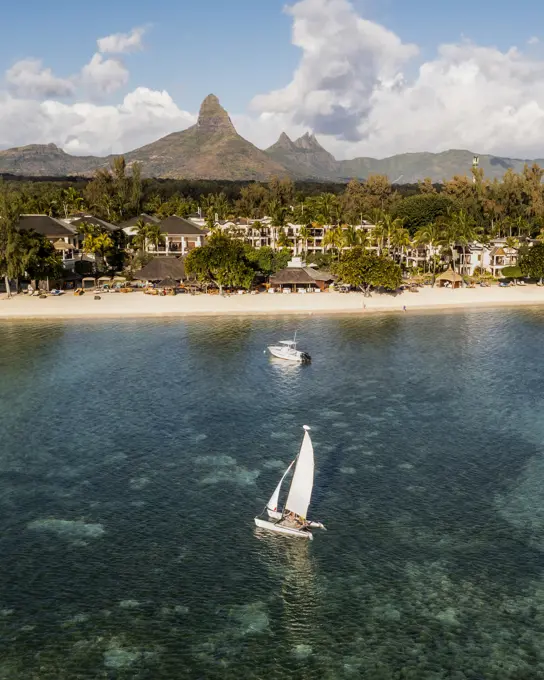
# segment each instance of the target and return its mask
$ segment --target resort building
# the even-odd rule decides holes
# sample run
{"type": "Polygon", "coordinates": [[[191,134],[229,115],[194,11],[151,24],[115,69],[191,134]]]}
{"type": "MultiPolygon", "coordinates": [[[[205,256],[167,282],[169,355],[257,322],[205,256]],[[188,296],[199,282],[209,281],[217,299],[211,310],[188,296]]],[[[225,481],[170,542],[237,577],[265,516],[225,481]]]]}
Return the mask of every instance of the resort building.
{"type": "Polygon", "coordinates": [[[72,225],[63,220],[40,214],[24,214],[21,215],[16,227],[20,231],[33,231],[44,236],[52,243],[56,250],[60,252],[62,256],[63,265],[68,269],[74,269],[76,259],[79,259],[80,251],[80,236],[72,225]]]}
{"type": "Polygon", "coordinates": [[[120,227],[130,239],[138,233],[138,221],[141,220],[145,223],[158,225],[162,234],[162,242],[157,247],[151,242],[146,243],[144,251],[161,256],[174,256],[185,255],[195,248],[203,245],[208,232],[190,220],[176,216],[171,216],[161,220],[148,215],[141,215],[137,218],[134,218],[124,223],[120,227]]]}
{"type": "Polygon", "coordinates": [[[496,244],[491,251],[489,256],[490,258],[490,270],[493,276],[498,277],[501,275],[501,271],[506,267],[517,265],[518,261],[518,251],[511,247],[506,246],[506,244],[496,244]]]}
{"type": "MultiPolygon", "coordinates": [[[[319,225],[315,223],[304,225],[289,222],[282,227],[273,226],[271,217],[265,217],[261,219],[252,219],[242,218],[234,220],[217,221],[216,226],[229,235],[251,245],[256,248],[267,246],[277,249],[281,243],[292,251],[294,255],[323,253],[327,251],[325,235],[330,231],[338,227],[334,225],[319,225]],[[307,229],[307,234],[302,238],[303,229],[307,229]]],[[[354,226],[355,230],[371,234],[376,225],[364,221],[360,224],[354,226]]],[[[204,225],[205,221],[201,218],[195,218],[193,222],[204,225]]]]}

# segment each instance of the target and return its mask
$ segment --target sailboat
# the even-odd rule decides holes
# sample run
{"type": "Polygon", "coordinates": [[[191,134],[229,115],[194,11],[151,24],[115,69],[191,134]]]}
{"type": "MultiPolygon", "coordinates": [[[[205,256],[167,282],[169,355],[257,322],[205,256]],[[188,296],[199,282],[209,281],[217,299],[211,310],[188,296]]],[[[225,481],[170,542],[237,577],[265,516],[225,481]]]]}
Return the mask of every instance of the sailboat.
{"type": "Polygon", "coordinates": [[[311,528],[325,528],[321,522],[308,521],[306,517],[311,498],[314,479],[314,461],[313,448],[309,433],[310,428],[304,424],[305,433],[299,453],[287,468],[269,500],[263,513],[255,518],[255,523],[258,527],[279,533],[312,539],[311,528]],[[294,471],[286,503],[282,511],[278,510],[279,497],[283,482],[294,466],[294,471]]]}

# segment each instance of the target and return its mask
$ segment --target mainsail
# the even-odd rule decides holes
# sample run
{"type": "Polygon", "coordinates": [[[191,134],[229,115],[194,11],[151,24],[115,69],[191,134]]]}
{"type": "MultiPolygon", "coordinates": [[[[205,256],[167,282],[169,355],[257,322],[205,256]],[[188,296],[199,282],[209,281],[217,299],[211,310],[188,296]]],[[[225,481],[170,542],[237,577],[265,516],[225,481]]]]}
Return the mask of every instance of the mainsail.
{"type": "Polygon", "coordinates": [[[299,454],[296,460],[296,465],[286,504],[286,510],[294,513],[305,520],[312,495],[314,472],[314,460],[312,443],[308,432],[309,427],[304,425],[305,433],[299,454]]]}
{"type": "Polygon", "coordinates": [[[277,486],[269,501],[266,507],[272,511],[276,512],[279,498],[279,494],[281,489],[282,483],[294,464],[296,459],[291,462],[291,463],[285,472],[277,486]]]}

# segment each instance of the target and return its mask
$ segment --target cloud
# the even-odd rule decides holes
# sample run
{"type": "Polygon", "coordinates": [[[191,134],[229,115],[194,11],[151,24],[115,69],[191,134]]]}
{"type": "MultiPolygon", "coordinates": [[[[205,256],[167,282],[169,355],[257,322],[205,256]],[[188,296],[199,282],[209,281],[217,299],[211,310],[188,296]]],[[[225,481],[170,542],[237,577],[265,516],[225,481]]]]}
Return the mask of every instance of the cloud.
{"type": "Polygon", "coordinates": [[[253,100],[253,109],[262,112],[286,114],[292,112],[293,122],[311,127],[317,133],[336,136],[352,142],[361,139],[360,122],[369,114],[372,94],[375,88],[395,85],[399,77],[399,67],[418,53],[416,45],[405,44],[392,32],[377,24],[359,17],[348,0],[302,0],[286,10],[293,18],[292,43],[302,50],[302,58],[292,80],[285,88],[257,97],[253,100]]]}
{"type": "Polygon", "coordinates": [[[102,53],[118,54],[134,52],[143,49],[142,39],[145,32],[144,26],[132,29],[131,33],[116,33],[97,40],[98,51],[102,53]]]}
{"type": "Polygon", "coordinates": [[[89,103],[68,104],[50,100],[41,102],[19,99],[5,93],[0,95],[0,147],[16,146],[31,143],[55,143],[69,153],[77,155],[105,155],[124,152],[153,141],[173,131],[183,129],[196,122],[196,116],[180,109],[166,92],[155,91],[145,88],[138,88],[125,96],[119,105],[100,105],[89,103]]]}
{"type": "Polygon", "coordinates": [[[540,43],[539,37],[533,36],[532,37],[528,39],[527,44],[530,45],[536,45],[540,43]]]}
{"type": "Polygon", "coordinates": [[[300,61],[291,81],[284,88],[254,98],[252,106],[261,121],[282,120],[287,130],[304,125],[316,131],[324,145],[340,158],[371,155],[380,157],[411,151],[439,151],[451,148],[465,148],[483,153],[529,157],[544,157],[544,61],[532,46],[527,53],[515,47],[505,50],[477,45],[465,40],[452,44],[440,45],[434,58],[414,66],[418,50],[387,29],[358,15],[350,0],[301,0],[287,9],[293,20],[292,42],[302,51],[300,61]]]}
{"type": "MultiPolygon", "coordinates": [[[[307,130],[314,131],[322,144],[338,158],[393,155],[397,153],[465,148],[476,152],[530,158],[544,157],[544,58],[538,44],[506,49],[478,45],[466,40],[438,46],[433,57],[422,61],[416,46],[407,43],[388,29],[359,15],[350,0],[300,0],[287,9],[293,23],[292,41],[300,50],[300,60],[291,78],[283,88],[257,96],[252,103],[253,114],[232,111],[232,118],[240,133],[263,149],[273,143],[284,129],[293,139],[307,130]]],[[[139,87],[114,104],[94,101],[127,86],[129,73],[123,61],[106,55],[136,49],[139,43],[133,32],[100,39],[99,50],[77,76],[66,80],[57,77],[37,59],[27,59],[12,66],[6,74],[7,90],[0,89],[0,147],[53,142],[73,154],[102,154],[125,152],[194,123],[197,116],[180,108],[167,92],[139,87]]]]}
{"type": "Polygon", "coordinates": [[[105,58],[100,53],[95,53],[89,63],[82,68],[81,75],[83,85],[88,89],[91,94],[100,96],[113,93],[121,87],[127,84],[129,78],[129,74],[128,70],[120,60],[105,58]]]}
{"type": "Polygon", "coordinates": [[[5,74],[6,81],[11,92],[17,96],[40,99],[46,97],[66,97],[72,95],[75,89],[73,84],[70,80],[59,78],[54,76],[50,68],[44,68],[40,59],[29,58],[16,62],[5,74]]]}

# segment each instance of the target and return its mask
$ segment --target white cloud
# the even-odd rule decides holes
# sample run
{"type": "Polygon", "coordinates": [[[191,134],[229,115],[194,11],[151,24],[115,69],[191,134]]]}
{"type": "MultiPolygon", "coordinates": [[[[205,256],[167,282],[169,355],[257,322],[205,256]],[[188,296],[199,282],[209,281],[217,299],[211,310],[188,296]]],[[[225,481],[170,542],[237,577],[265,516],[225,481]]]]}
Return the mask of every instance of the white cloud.
{"type": "Polygon", "coordinates": [[[16,146],[31,143],[55,143],[69,153],[77,155],[105,155],[124,152],[153,141],[174,131],[186,128],[196,122],[196,117],[178,108],[168,93],[150,90],[146,88],[138,88],[126,96],[119,105],[98,105],[90,103],[67,104],[51,100],[41,102],[18,99],[5,94],[0,96],[0,147],[16,146]]]}
{"type": "Polygon", "coordinates": [[[437,57],[422,64],[411,78],[407,72],[407,64],[416,54],[416,47],[402,43],[401,39],[384,28],[357,15],[349,0],[301,0],[287,10],[293,17],[293,43],[302,49],[302,57],[292,80],[285,88],[254,99],[252,106],[270,119],[283,119],[287,131],[301,123],[314,129],[326,147],[341,158],[375,155],[379,157],[413,151],[439,151],[451,148],[465,148],[483,153],[529,157],[544,157],[544,60],[535,53],[525,53],[516,48],[503,51],[495,47],[482,47],[467,41],[438,47],[437,57]]]}
{"type": "Polygon", "coordinates": [[[291,114],[294,122],[311,127],[318,133],[337,136],[350,141],[361,139],[360,124],[370,111],[372,93],[378,87],[398,84],[399,67],[419,52],[416,46],[403,43],[394,33],[377,24],[359,17],[348,0],[302,0],[286,10],[293,16],[293,43],[302,50],[302,58],[291,82],[285,88],[254,98],[253,107],[260,112],[291,114]]]}
{"type": "Polygon", "coordinates": [[[5,77],[9,88],[12,93],[18,96],[40,99],[44,97],[65,97],[73,94],[74,90],[73,84],[70,80],[55,77],[50,68],[44,68],[40,59],[28,58],[17,62],[9,69],[6,72],[5,77]]]}
{"type": "MultiPolygon", "coordinates": [[[[232,118],[240,133],[263,149],[273,143],[284,129],[293,139],[309,129],[317,133],[319,141],[339,158],[362,156],[383,156],[412,151],[438,151],[454,148],[519,157],[544,157],[544,58],[538,45],[503,50],[466,41],[438,46],[434,58],[414,63],[419,50],[385,28],[358,15],[349,0],[299,0],[288,9],[293,21],[293,42],[302,50],[299,64],[286,87],[254,98],[255,115],[233,112],[232,118]]],[[[77,103],[57,100],[85,86],[91,96],[108,94],[128,84],[128,71],[122,62],[97,52],[77,77],[65,80],[56,77],[37,60],[25,60],[5,74],[9,90],[0,93],[0,147],[34,143],[54,142],[72,154],[102,154],[125,152],[194,123],[196,116],[179,108],[167,93],[139,87],[115,105],[98,104],[81,97],[77,103]]],[[[101,39],[103,52],[135,50],[137,41],[129,44],[134,31],[125,36],[101,39]]]]}
{"type": "Polygon", "coordinates": [[[95,53],[89,63],[82,68],[81,75],[83,84],[92,94],[100,96],[113,93],[127,83],[129,78],[129,71],[119,59],[105,59],[100,53],[95,53]]]}
{"type": "Polygon", "coordinates": [[[116,33],[97,40],[98,51],[102,53],[118,54],[138,51],[143,49],[142,39],[145,32],[144,26],[132,29],[131,33],[116,33]]]}
{"type": "Polygon", "coordinates": [[[526,42],[530,45],[536,45],[540,43],[539,37],[533,36],[526,42]]]}

